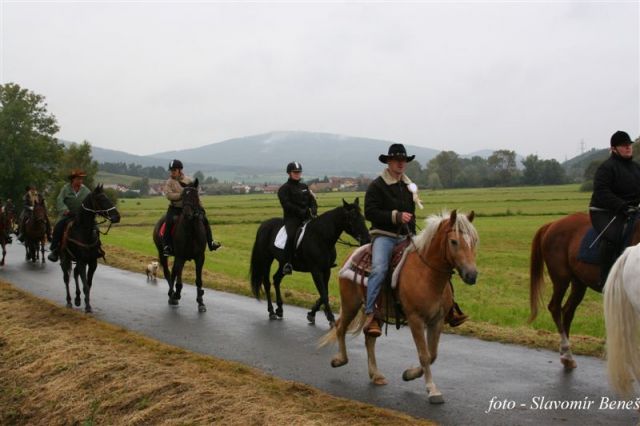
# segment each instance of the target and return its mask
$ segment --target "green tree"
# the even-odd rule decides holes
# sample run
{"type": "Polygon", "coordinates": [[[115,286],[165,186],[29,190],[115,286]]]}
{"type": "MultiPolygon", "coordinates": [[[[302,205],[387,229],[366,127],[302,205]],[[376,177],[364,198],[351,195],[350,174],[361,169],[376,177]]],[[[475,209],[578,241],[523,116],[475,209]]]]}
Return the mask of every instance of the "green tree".
{"type": "Polygon", "coordinates": [[[426,175],[422,169],[418,161],[412,161],[407,164],[405,172],[406,176],[410,178],[416,185],[421,186],[426,184],[426,175]]]}
{"type": "Polygon", "coordinates": [[[131,184],[131,189],[135,190],[139,190],[141,196],[147,196],[149,193],[150,186],[149,182],[149,178],[145,177],[141,178],[143,179],[133,181],[131,184]]]}
{"type": "Polygon", "coordinates": [[[425,174],[431,179],[431,175],[435,173],[438,175],[440,184],[445,188],[449,188],[453,187],[456,179],[462,168],[462,163],[458,154],[453,151],[442,151],[435,157],[428,162],[426,172],[425,174]]]}
{"type": "Polygon", "coordinates": [[[0,194],[4,197],[19,200],[27,184],[33,184],[42,190],[54,179],[58,170],[58,164],[62,151],[62,147],[54,136],[59,129],[55,116],[48,112],[44,97],[21,87],[14,83],[8,83],[0,86],[0,154],[0,168],[2,172],[0,176],[0,194]]]}
{"type": "Polygon", "coordinates": [[[205,181],[205,177],[202,171],[199,170],[194,173],[193,177],[194,181],[196,178],[201,183],[205,181]]]}
{"type": "Polygon", "coordinates": [[[519,176],[519,172],[516,166],[516,155],[515,151],[505,150],[496,150],[487,160],[491,176],[491,184],[502,186],[512,185],[516,183],[519,176]]]}

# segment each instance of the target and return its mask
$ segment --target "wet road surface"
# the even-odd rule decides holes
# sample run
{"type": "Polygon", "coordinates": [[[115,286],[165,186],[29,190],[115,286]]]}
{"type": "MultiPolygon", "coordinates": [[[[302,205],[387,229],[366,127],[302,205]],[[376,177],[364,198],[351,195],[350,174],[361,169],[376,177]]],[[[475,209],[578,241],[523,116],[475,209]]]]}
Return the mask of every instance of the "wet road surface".
{"type": "MultiPolygon", "coordinates": [[[[148,283],[145,275],[115,269],[101,264],[96,272],[91,297],[95,317],[143,334],[158,340],[200,353],[247,364],[275,376],[308,384],[331,394],[393,409],[448,425],[627,425],[637,423],[638,415],[634,409],[619,409],[611,406],[622,403],[608,388],[604,361],[595,358],[576,356],[578,368],[570,373],[563,370],[557,353],[445,334],[441,340],[438,359],[432,368],[434,379],[445,399],[445,405],[431,405],[427,402],[424,378],[405,383],[400,376],[406,368],[417,365],[417,354],[408,329],[389,328],[389,334],[378,339],[377,350],[378,365],[390,383],[379,388],[369,383],[363,337],[348,339],[349,364],[336,369],[329,365],[338,346],[316,349],[317,340],[329,329],[324,314],[318,313],[316,326],[306,322],[307,310],[285,305],[284,320],[268,321],[265,301],[206,289],[204,298],[209,312],[198,314],[194,286],[185,285],[179,308],[167,306],[167,282],[148,283]]],[[[59,264],[34,265],[24,262],[24,247],[15,244],[8,247],[7,265],[0,267],[0,278],[26,291],[64,306],[66,297],[59,264]]]]}

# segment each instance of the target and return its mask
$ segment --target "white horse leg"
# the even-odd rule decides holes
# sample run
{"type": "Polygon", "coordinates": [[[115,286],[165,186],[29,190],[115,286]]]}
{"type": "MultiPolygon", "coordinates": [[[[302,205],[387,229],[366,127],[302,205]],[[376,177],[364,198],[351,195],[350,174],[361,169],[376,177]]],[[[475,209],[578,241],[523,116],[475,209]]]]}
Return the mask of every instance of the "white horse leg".
{"type": "Polygon", "coordinates": [[[577,366],[577,364],[573,357],[570,346],[570,341],[565,332],[561,333],[560,354],[560,359],[565,368],[570,369],[575,369],[577,366]]]}
{"type": "MultiPolygon", "coordinates": [[[[416,316],[412,316],[408,320],[411,331],[418,354],[419,361],[421,367],[408,369],[403,374],[403,380],[412,380],[424,374],[427,393],[429,402],[433,404],[440,404],[444,402],[442,394],[438,389],[433,379],[430,367],[430,365],[435,359],[435,348],[433,359],[427,346],[427,342],[424,324],[422,319],[416,316]]],[[[429,346],[437,346],[441,329],[441,321],[437,324],[429,326],[429,346]]]]}
{"type": "Polygon", "coordinates": [[[385,385],[388,383],[384,375],[378,370],[375,353],[375,349],[376,337],[372,337],[368,335],[365,335],[365,343],[367,351],[368,359],[368,370],[369,376],[372,381],[375,385],[385,385]]]}

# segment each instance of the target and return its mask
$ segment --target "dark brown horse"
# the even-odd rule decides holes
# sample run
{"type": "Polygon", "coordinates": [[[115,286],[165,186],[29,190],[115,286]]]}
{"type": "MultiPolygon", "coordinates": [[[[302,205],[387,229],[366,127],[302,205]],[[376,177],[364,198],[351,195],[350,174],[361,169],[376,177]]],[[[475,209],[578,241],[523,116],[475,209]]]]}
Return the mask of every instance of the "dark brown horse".
{"type": "MultiPolygon", "coordinates": [[[[575,213],[544,225],[537,231],[532,242],[530,265],[530,322],[534,320],[538,313],[539,306],[542,302],[542,292],[544,281],[544,268],[545,264],[553,286],[553,292],[548,307],[561,338],[560,348],[561,362],[567,369],[575,369],[577,365],[572,356],[569,337],[571,325],[576,309],[583,299],[588,287],[599,292],[600,266],[578,260],[578,253],[582,239],[592,225],[588,214],[582,213],[575,213]],[[563,306],[562,302],[570,285],[572,290],[563,306]]],[[[640,229],[637,223],[632,234],[632,244],[640,242],[640,229]]]]}
{"type": "MultiPolygon", "coordinates": [[[[191,184],[183,185],[182,195],[183,211],[175,221],[173,239],[174,262],[170,272],[168,265],[168,260],[163,251],[163,242],[160,229],[165,220],[165,216],[161,217],[155,226],[153,232],[153,240],[158,251],[158,257],[169,286],[168,303],[175,306],[179,304],[182,287],[182,272],[186,261],[193,260],[195,264],[197,294],[198,312],[206,312],[206,307],[203,301],[203,291],[202,271],[205,259],[206,235],[198,191],[198,178],[191,184]]],[[[168,228],[163,232],[172,232],[168,228]]]]}
{"type": "MultiPolygon", "coordinates": [[[[478,241],[478,235],[471,222],[474,216],[472,211],[468,216],[458,215],[455,210],[449,214],[435,215],[428,218],[426,228],[414,239],[398,277],[397,286],[395,290],[396,298],[400,303],[404,317],[395,320],[406,319],[411,331],[417,349],[420,366],[405,370],[402,377],[406,381],[418,378],[424,374],[429,401],[433,403],[441,403],[445,400],[433,381],[430,365],[436,360],[439,340],[442,330],[446,313],[452,308],[453,302],[450,280],[453,272],[457,270],[464,283],[475,284],[477,276],[475,247],[478,241]]],[[[355,335],[362,330],[365,317],[361,309],[365,296],[361,286],[349,279],[341,276],[340,285],[341,313],[335,327],[321,339],[320,346],[337,340],[339,345],[339,353],[332,358],[331,367],[340,367],[348,362],[345,339],[346,331],[352,331],[355,335]]],[[[369,376],[375,385],[386,385],[387,381],[377,368],[375,353],[376,337],[365,335],[365,342],[367,351],[369,376]]],[[[387,312],[386,306],[392,302],[382,298],[382,311],[387,312]]]]}
{"type": "Polygon", "coordinates": [[[0,206],[0,245],[2,249],[2,257],[0,261],[0,266],[4,266],[5,262],[6,252],[6,245],[10,243],[11,241],[9,234],[12,232],[12,212],[3,207],[0,206]]]}
{"type": "Polygon", "coordinates": [[[29,218],[24,225],[24,242],[26,254],[26,260],[35,263],[40,257],[42,263],[45,263],[45,257],[44,255],[45,249],[47,222],[47,214],[45,205],[41,203],[34,203],[33,210],[29,218]]]}

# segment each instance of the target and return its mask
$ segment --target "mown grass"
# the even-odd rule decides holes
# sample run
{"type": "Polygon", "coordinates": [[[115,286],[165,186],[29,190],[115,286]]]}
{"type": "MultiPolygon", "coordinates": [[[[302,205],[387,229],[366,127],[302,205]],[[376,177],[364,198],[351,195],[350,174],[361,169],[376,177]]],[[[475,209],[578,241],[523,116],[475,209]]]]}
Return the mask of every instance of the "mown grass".
{"type": "MultiPolygon", "coordinates": [[[[475,224],[480,236],[477,262],[480,275],[476,286],[467,286],[454,276],[456,298],[473,323],[460,327],[457,332],[478,335],[484,338],[521,343],[556,349],[555,326],[543,306],[536,321],[529,326],[529,254],[532,237],[540,226],[567,214],[587,210],[589,194],[580,192],[577,184],[561,186],[446,190],[420,192],[425,208],[418,212],[419,225],[430,214],[439,212],[443,209],[455,209],[466,212],[474,210],[476,214],[475,224]]],[[[276,195],[203,196],[203,202],[214,230],[215,238],[223,242],[224,248],[213,254],[208,254],[205,267],[211,274],[205,281],[206,286],[247,294],[249,289],[248,273],[251,249],[258,225],[262,220],[282,215],[276,195]],[[234,282],[232,286],[222,281],[234,282]]],[[[151,237],[153,225],[166,209],[167,202],[163,197],[136,200],[121,200],[118,207],[124,219],[102,240],[127,259],[119,259],[119,266],[137,270],[157,255],[151,237]],[[134,257],[140,266],[130,261],[134,257]]],[[[590,290],[578,310],[572,326],[573,341],[584,342],[574,347],[577,352],[600,355],[603,347],[604,327],[600,295],[590,290]]],[[[306,304],[317,295],[309,274],[296,273],[283,281],[283,288],[295,297],[285,302],[306,304]]],[[[356,196],[364,203],[364,193],[323,193],[318,195],[319,209],[323,212],[340,205],[343,198],[351,202],[356,196]]],[[[336,281],[334,276],[329,287],[333,307],[337,310],[339,305],[336,281]]],[[[351,248],[338,244],[338,259],[345,259],[351,248]]],[[[545,301],[549,298],[551,285],[547,278],[545,301]]]]}
{"type": "Polygon", "coordinates": [[[409,425],[433,423],[396,412],[332,396],[304,384],[276,379],[244,365],[193,353],[143,337],[119,327],[107,324],[75,311],[57,307],[51,303],[34,297],[0,281],[0,358],[0,425],[153,425],[162,424],[181,425],[204,424],[247,425],[282,424],[409,425]]]}

